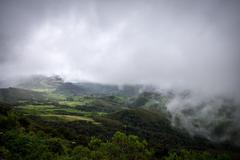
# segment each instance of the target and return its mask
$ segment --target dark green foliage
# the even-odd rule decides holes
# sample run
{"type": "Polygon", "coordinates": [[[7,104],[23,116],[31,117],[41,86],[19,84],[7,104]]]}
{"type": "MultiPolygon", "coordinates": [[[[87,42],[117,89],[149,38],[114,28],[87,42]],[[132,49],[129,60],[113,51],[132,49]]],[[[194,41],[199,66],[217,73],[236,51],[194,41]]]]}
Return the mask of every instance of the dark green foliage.
{"type": "MultiPolygon", "coordinates": [[[[120,132],[116,132],[113,137],[108,141],[104,141],[96,137],[92,137],[90,141],[83,146],[79,145],[75,146],[71,145],[71,141],[65,139],[59,135],[57,135],[61,137],[53,137],[49,134],[39,131],[40,127],[37,132],[33,132],[35,129],[34,125],[29,123],[33,123],[27,119],[24,120],[25,128],[21,127],[21,122],[19,122],[20,118],[15,115],[17,118],[13,119],[19,124],[14,129],[10,129],[0,133],[0,153],[1,153],[0,157],[6,159],[18,160],[22,160],[41,159],[39,160],[66,159],[72,160],[76,159],[97,160],[102,160],[100,159],[109,160],[115,159],[122,160],[133,159],[146,160],[150,158],[153,154],[152,150],[148,148],[147,142],[141,140],[136,136],[130,135],[128,136],[120,132]],[[71,146],[75,148],[73,150],[71,146]]],[[[8,113],[7,119],[11,118],[10,113],[8,113]]],[[[47,130],[53,133],[53,130],[47,130]]],[[[14,111],[12,114],[14,115],[14,111]]],[[[60,132],[61,134],[64,132],[60,132]]]]}
{"type": "MultiPolygon", "coordinates": [[[[87,89],[88,84],[78,84],[81,88],[76,88],[71,84],[64,83],[54,79],[52,83],[59,83],[55,87],[65,86],[62,94],[66,94],[65,89],[70,89],[69,95],[73,93],[72,86],[76,91],[73,95],[78,95],[80,91],[87,92],[87,96],[69,96],[63,100],[59,101],[43,100],[40,93],[24,91],[16,89],[9,89],[11,93],[8,100],[13,100],[14,104],[1,103],[0,112],[0,159],[11,160],[28,160],[32,159],[49,160],[103,160],[128,160],[135,159],[139,160],[164,159],[169,160],[173,159],[220,160],[227,160],[228,156],[225,155],[217,156],[216,151],[223,150],[232,151],[231,144],[219,146],[201,137],[192,137],[183,130],[179,130],[171,126],[168,113],[164,109],[166,101],[165,96],[146,92],[134,97],[116,96],[121,93],[128,94],[134,94],[136,88],[127,85],[124,90],[117,88],[118,92],[115,92],[116,86],[89,86],[88,90],[82,90],[81,87],[87,89]],[[81,120],[67,121],[56,119],[55,120],[46,118],[46,114],[54,114],[76,116],[82,116],[91,119],[92,121],[81,120]],[[33,109],[33,112],[27,112],[26,108],[21,110],[21,106],[27,106],[33,109]],[[104,94],[98,95],[98,87],[100,90],[105,87],[104,94]],[[168,155],[169,150],[176,150],[168,155]],[[38,114],[33,114],[38,109],[38,114]],[[91,93],[97,93],[96,95],[91,95],[91,93]],[[180,150],[183,148],[188,148],[185,150],[180,150]],[[205,150],[209,152],[201,152],[205,150]],[[13,95],[22,93],[20,95],[13,95]]],[[[227,124],[224,123],[215,129],[218,134],[227,124]]],[[[226,117],[232,116],[228,113],[226,117]]],[[[239,148],[235,150],[238,152],[239,148]]]]}
{"type": "MultiPolygon", "coordinates": [[[[167,127],[169,122],[161,123],[165,118],[144,110],[128,110],[124,111],[127,116],[132,118],[127,120],[121,112],[115,113],[108,117],[104,117],[100,118],[104,125],[95,125],[84,121],[68,122],[63,122],[59,121],[53,122],[48,121],[36,116],[25,116],[17,113],[9,107],[1,107],[1,124],[5,124],[5,127],[1,128],[0,137],[0,158],[7,160],[30,160],[34,159],[43,160],[101,160],[138,160],[159,159],[165,154],[160,151],[166,147],[166,145],[154,143],[148,144],[146,140],[141,140],[138,136],[132,135],[127,135],[121,132],[115,132],[118,130],[124,130],[130,133],[135,133],[141,137],[146,137],[151,138],[159,142],[160,140],[154,137],[155,131],[150,128],[159,123],[163,125],[161,129],[168,130],[167,127]],[[143,125],[148,131],[149,137],[140,132],[143,125]],[[114,115],[114,119],[108,119],[114,115]],[[7,127],[7,123],[10,127],[7,127]]],[[[215,157],[211,160],[227,160],[228,156],[217,156],[218,159],[210,153],[199,154],[192,151],[171,153],[166,159],[176,158],[176,154],[179,158],[188,156],[190,160],[198,157],[203,158],[208,158],[215,157]]],[[[167,133],[171,133],[171,127],[167,133]]],[[[168,139],[165,143],[170,143],[168,139]]]]}
{"type": "Polygon", "coordinates": [[[126,132],[137,135],[146,139],[154,145],[164,144],[165,147],[170,148],[179,146],[194,146],[193,141],[194,141],[186,132],[180,131],[172,127],[169,120],[168,120],[166,116],[158,113],[149,111],[142,109],[131,109],[127,110],[123,110],[109,115],[108,118],[116,120],[122,123],[126,132]]]}
{"type": "Polygon", "coordinates": [[[3,146],[0,146],[0,158],[6,159],[10,159],[11,158],[11,154],[10,151],[3,146]]]}
{"type": "Polygon", "coordinates": [[[11,155],[11,159],[17,160],[22,159],[30,160],[31,159],[46,159],[53,154],[49,152],[48,147],[46,144],[46,140],[42,137],[34,133],[25,133],[24,131],[20,130],[11,130],[2,135],[1,137],[2,145],[3,145],[10,151],[11,155]]]}
{"type": "Polygon", "coordinates": [[[211,154],[208,152],[204,152],[194,151],[182,149],[180,152],[171,152],[168,156],[164,157],[164,160],[231,160],[230,156],[226,154],[211,154]]]}
{"type": "Polygon", "coordinates": [[[13,88],[3,88],[5,89],[0,89],[0,102],[8,103],[13,104],[14,104],[20,101],[33,101],[31,102],[38,101],[43,101],[47,100],[47,96],[42,93],[31,91],[23,89],[13,88]]]}
{"type": "Polygon", "coordinates": [[[120,106],[115,103],[111,102],[112,101],[107,101],[103,99],[98,98],[96,99],[90,103],[85,105],[80,106],[76,106],[76,109],[83,111],[90,112],[105,112],[107,113],[116,111],[120,110],[120,106]]]}
{"type": "Polygon", "coordinates": [[[14,128],[18,125],[19,125],[18,121],[19,117],[17,115],[14,111],[11,110],[14,109],[10,106],[6,104],[0,104],[0,132],[6,131],[6,130],[14,128]]]}
{"type": "Polygon", "coordinates": [[[56,153],[60,155],[62,154],[66,154],[67,150],[65,144],[64,146],[64,141],[62,139],[58,138],[51,138],[47,140],[47,142],[48,148],[51,152],[56,153]]]}
{"type": "Polygon", "coordinates": [[[93,160],[136,160],[134,159],[141,160],[146,160],[150,159],[153,155],[153,151],[149,150],[146,145],[148,145],[146,141],[142,141],[136,136],[130,135],[128,136],[123,133],[119,132],[116,132],[110,141],[104,142],[97,138],[93,137],[92,138],[88,145],[88,147],[79,146],[75,147],[73,151],[73,155],[74,159],[78,159],[78,158],[82,159],[93,160]]]}
{"type": "Polygon", "coordinates": [[[130,124],[136,126],[152,124],[153,125],[158,122],[163,124],[164,125],[170,126],[170,122],[167,118],[167,117],[158,113],[156,113],[142,109],[130,109],[128,110],[123,110],[119,112],[114,113],[108,116],[110,117],[110,118],[119,120],[125,124],[130,124]]]}

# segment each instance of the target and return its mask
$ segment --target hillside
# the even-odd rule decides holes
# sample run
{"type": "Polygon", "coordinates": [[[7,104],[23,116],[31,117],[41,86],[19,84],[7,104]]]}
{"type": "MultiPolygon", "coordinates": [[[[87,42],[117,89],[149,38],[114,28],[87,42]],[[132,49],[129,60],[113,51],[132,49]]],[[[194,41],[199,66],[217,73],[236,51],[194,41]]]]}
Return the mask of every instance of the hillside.
{"type": "MultiPolygon", "coordinates": [[[[71,157],[70,160],[75,160],[75,150],[81,148],[89,151],[85,154],[90,160],[95,158],[90,158],[97,150],[100,155],[105,149],[104,156],[109,158],[109,153],[117,154],[122,152],[109,149],[116,147],[116,136],[129,140],[128,145],[144,143],[146,154],[142,155],[151,159],[162,159],[170,153],[197,155],[209,155],[209,157],[215,157],[220,152],[235,157],[239,157],[238,153],[240,149],[232,141],[213,141],[199,134],[193,134],[181,125],[181,120],[176,126],[177,115],[173,115],[166,107],[177,95],[173,92],[153,92],[146,88],[143,90],[142,86],[136,85],[122,86],[97,84],[93,83],[78,83],[64,82],[60,77],[34,77],[36,78],[21,84],[19,87],[29,89],[11,88],[6,88],[0,89],[0,123],[2,127],[0,130],[0,159],[2,154],[6,160],[9,155],[13,160],[22,159],[29,159],[28,154],[31,158],[44,156],[42,153],[37,153],[31,148],[38,148],[35,146],[41,146],[40,150],[45,154],[53,156],[46,159],[56,159],[58,156],[64,159],[71,157]],[[110,145],[108,149],[98,144],[106,145],[110,145]],[[20,148],[25,148],[22,150],[17,150],[20,148]],[[94,138],[98,140],[93,142],[94,138]]],[[[238,136],[237,130],[225,130],[227,124],[235,125],[230,118],[237,115],[232,113],[235,107],[229,108],[222,106],[217,114],[221,123],[211,124],[214,128],[214,133],[223,137],[229,131],[234,139],[238,136]]],[[[193,111],[191,108],[180,111],[178,115],[181,114],[187,117],[197,115],[204,106],[193,111]]],[[[179,96],[183,99],[190,94],[185,92],[179,96]]],[[[195,119],[194,123],[200,123],[203,119],[195,119]]],[[[130,157],[135,154],[124,155],[130,157]]],[[[137,150],[132,149],[133,154],[137,150]]],[[[94,159],[103,159],[105,158],[98,158],[94,159]]],[[[210,159],[206,158],[200,160],[210,159]]]]}
{"type": "Polygon", "coordinates": [[[50,77],[40,75],[36,75],[21,80],[15,87],[20,88],[31,90],[40,91],[46,91],[66,96],[73,96],[94,95],[109,95],[130,96],[134,96],[145,90],[153,91],[152,90],[154,89],[150,86],[136,85],[121,85],[123,86],[104,84],[97,83],[81,82],[76,83],[70,82],[66,82],[59,76],[48,76],[50,77]]]}
{"type": "Polygon", "coordinates": [[[16,103],[20,101],[42,101],[47,100],[47,96],[42,93],[32,91],[23,89],[15,88],[3,88],[1,89],[0,90],[0,102],[11,103],[16,103]]]}
{"type": "Polygon", "coordinates": [[[51,76],[49,77],[41,75],[34,75],[20,80],[16,85],[16,87],[25,89],[34,90],[52,90],[56,89],[56,88],[64,83],[62,78],[59,76],[51,76]]]}
{"type": "Polygon", "coordinates": [[[150,111],[143,109],[132,109],[128,110],[124,110],[108,115],[108,118],[119,121],[121,123],[125,126],[125,130],[130,133],[135,134],[146,139],[154,145],[159,146],[160,144],[165,146],[167,149],[174,148],[178,146],[182,146],[194,148],[207,148],[211,146],[211,142],[206,139],[202,137],[198,137],[201,139],[201,143],[199,143],[199,139],[196,137],[191,137],[186,131],[177,129],[177,128],[172,127],[171,123],[167,115],[150,111]]]}

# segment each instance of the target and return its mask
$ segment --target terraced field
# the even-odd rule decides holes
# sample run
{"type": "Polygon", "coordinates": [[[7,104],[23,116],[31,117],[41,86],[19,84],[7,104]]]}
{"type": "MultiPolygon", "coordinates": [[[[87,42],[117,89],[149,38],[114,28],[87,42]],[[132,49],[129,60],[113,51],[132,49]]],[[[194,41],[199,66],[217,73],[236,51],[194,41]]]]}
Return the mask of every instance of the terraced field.
{"type": "Polygon", "coordinates": [[[66,115],[50,114],[44,114],[39,116],[46,118],[45,119],[51,120],[64,121],[85,121],[90,122],[94,124],[100,124],[99,122],[95,122],[92,118],[84,116],[78,116],[70,115],[66,115]]]}
{"type": "MultiPolygon", "coordinates": [[[[17,109],[18,110],[22,112],[23,114],[28,115],[34,115],[43,117],[49,120],[55,120],[74,121],[86,121],[98,124],[98,123],[94,121],[91,117],[92,116],[92,112],[85,112],[77,109],[73,107],[73,104],[77,104],[76,102],[74,103],[70,103],[72,102],[68,103],[71,104],[71,107],[65,106],[46,105],[44,104],[32,105],[28,105],[18,106],[17,109]]],[[[103,114],[101,113],[94,113],[97,114],[103,114]]],[[[67,102],[64,103],[67,104],[67,102]]]]}

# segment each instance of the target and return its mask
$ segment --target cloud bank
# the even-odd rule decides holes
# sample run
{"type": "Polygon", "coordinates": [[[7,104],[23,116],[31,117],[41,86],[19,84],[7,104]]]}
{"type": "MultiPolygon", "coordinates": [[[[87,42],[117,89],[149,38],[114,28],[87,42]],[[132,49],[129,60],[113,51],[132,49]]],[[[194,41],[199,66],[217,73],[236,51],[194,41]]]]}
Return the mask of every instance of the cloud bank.
{"type": "Polygon", "coordinates": [[[128,83],[133,84],[137,83],[157,85],[162,88],[173,88],[189,89],[209,94],[221,94],[231,96],[239,96],[240,77],[238,69],[240,68],[240,30],[240,4],[237,0],[222,1],[224,0],[200,1],[187,0],[179,1],[175,0],[125,1],[110,1],[106,0],[100,1],[49,0],[37,1],[24,0],[20,1],[14,0],[1,0],[0,5],[0,67],[1,81],[8,81],[17,77],[26,76],[34,74],[44,74],[48,75],[57,74],[64,76],[68,81],[91,81],[103,83],[122,84],[128,83]]]}

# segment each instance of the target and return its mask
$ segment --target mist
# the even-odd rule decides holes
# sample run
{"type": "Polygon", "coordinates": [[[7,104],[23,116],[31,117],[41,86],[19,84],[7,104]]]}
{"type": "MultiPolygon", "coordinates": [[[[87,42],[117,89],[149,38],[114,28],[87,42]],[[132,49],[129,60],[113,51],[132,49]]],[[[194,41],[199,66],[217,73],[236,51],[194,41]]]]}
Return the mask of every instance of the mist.
{"type": "MultiPolygon", "coordinates": [[[[152,85],[160,90],[191,91],[190,95],[186,97],[176,95],[167,105],[167,109],[172,115],[172,125],[184,127],[193,135],[197,134],[204,135],[210,139],[218,141],[239,139],[240,87],[240,77],[239,73],[240,63],[240,3],[236,0],[205,0],[201,1],[187,0],[162,0],[158,1],[152,0],[113,1],[103,0],[99,1],[55,0],[44,0],[40,1],[28,0],[0,0],[0,87],[6,87],[13,86],[19,79],[33,75],[59,75],[67,81],[76,82],[84,81],[118,85],[129,84],[143,84],[152,85]],[[224,119],[227,123],[224,131],[215,129],[224,119]]],[[[240,143],[235,141],[236,145],[240,143]]]]}
{"type": "Polygon", "coordinates": [[[1,4],[0,43],[0,66],[1,81],[9,81],[9,79],[15,79],[20,76],[26,76],[34,74],[42,74],[47,75],[58,74],[70,81],[89,81],[116,84],[133,84],[137,83],[158,85],[162,88],[174,88],[189,89],[210,94],[222,94],[234,96],[239,95],[239,76],[238,72],[239,66],[239,31],[240,23],[239,12],[240,4],[236,1],[186,1],[120,1],[46,1],[10,1],[2,0],[1,4]]]}

